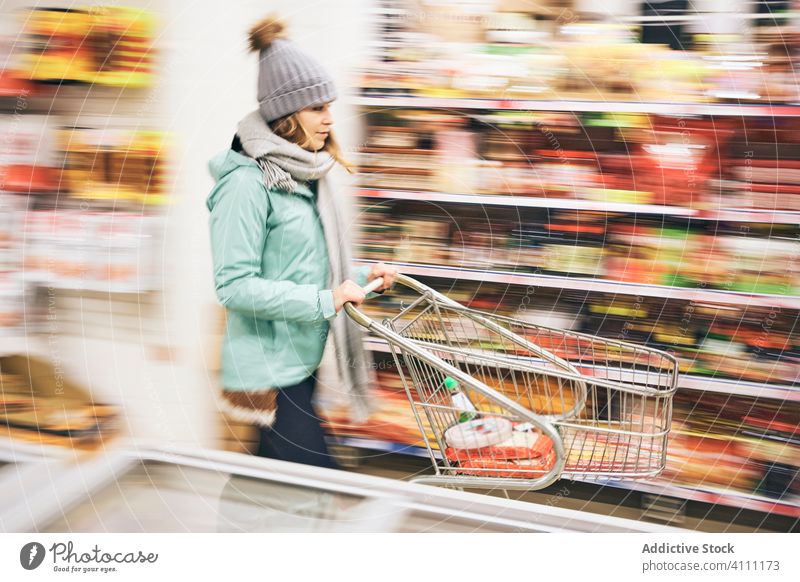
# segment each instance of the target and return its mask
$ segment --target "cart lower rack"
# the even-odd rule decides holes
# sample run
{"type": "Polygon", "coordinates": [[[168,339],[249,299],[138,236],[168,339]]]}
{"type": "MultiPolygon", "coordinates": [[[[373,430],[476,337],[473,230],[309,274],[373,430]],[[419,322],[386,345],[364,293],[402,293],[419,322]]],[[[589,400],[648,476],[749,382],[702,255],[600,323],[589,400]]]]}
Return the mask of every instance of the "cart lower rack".
{"type": "MultiPolygon", "coordinates": [[[[425,483],[466,488],[540,489],[560,478],[612,480],[652,478],[664,469],[672,412],[672,398],[678,383],[678,364],[674,357],[661,351],[624,342],[540,326],[467,308],[408,276],[398,275],[397,282],[413,291],[415,299],[379,324],[349,303],[344,307],[354,321],[388,342],[436,474],[416,479],[425,483]]],[[[379,280],[367,289],[381,285],[379,280]]]]}

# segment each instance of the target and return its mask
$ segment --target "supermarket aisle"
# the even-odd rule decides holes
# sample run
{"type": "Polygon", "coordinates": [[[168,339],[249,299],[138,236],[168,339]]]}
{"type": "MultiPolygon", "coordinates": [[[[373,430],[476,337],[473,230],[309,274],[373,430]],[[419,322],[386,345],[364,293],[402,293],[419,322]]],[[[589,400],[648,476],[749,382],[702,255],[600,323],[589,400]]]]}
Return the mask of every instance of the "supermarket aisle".
{"type": "MultiPolygon", "coordinates": [[[[679,385],[672,402],[666,469],[660,481],[620,489],[561,484],[522,498],[613,515],[664,517],[675,508],[646,497],[662,486],[672,499],[687,500],[684,526],[709,531],[790,530],[800,517],[800,119],[798,3],[702,3],[717,7],[678,26],[669,41],[637,16],[641,3],[589,1],[348,0],[344,20],[338,3],[272,3],[292,12],[297,38],[309,51],[323,56],[346,89],[337,103],[337,129],[357,168],[355,194],[360,202],[356,256],[365,263],[386,261],[475,310],[668,352],[680,363],[679,385]],[[758,11],[779,5],[781,13],[756,18],[758,11]]],[[[0,32],[0,107],[0,356],[5,414],[3,443],[38,442],[60,451],[98,447],[128,434],[166,442],[207,443],[245,451],[253,443],[247,427],[223,422],[213,402],[224,318],[214,296],[202,194],[210,187],[206,160],[229,142],[236,120],[251,107],[255,67],[244,51],[245,29],[265,9],[255,3],[222,12],[215,2],[166,2],[162,13],[141,0],[88,12],[13,0],[2,10],[31,9],[26,21],[7,17],[0,32]],[[71,396],[69,430],[64,431],[64,396],[71,396]],[[72,55],[59,46],[89,46],[72,55]],[[131,51],[143,57],[130,69],[131,51]]],[[[368,423],[355,423],[337,402],[326,410],[331,433],[386,451],[420,446],[420,433],[385,342],[369,337],[379,407],[368,423]]],[[[355,470],[401,478],[429,470],[427,462],[401,455],[381,455],[355,470]]],[[[543,337],[543,344],[593,378],[607,372],[575,342],[543,337]]],[[[397,291],[364,307],[376,319],[395,314],[414,297],[397,291]]],[[[525,404],[540,413],[554,404],[532,396],[525,404]]]]}

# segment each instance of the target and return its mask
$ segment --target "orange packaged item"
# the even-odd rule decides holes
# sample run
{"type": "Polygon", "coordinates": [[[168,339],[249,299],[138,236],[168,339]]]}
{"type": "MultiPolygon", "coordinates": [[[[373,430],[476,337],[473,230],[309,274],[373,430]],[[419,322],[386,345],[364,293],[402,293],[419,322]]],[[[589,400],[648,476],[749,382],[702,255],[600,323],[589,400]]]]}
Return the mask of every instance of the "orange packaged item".
{"type": "Polygon", "coordinates": [[[535,459],[497,460],[489,458],[475,458],[467,462],[460,462],[459,473],[468,475],[519,478],[536,478],[552,469],[555,464],[555,451],[551,450],[546,456],[535,459]]]}
{"type": "Polygon", "coordinates": [[[34,193],[52,191],[58,190],[58,173],[57,169],[52,167],[17,164],[11,165],[5,167],[6,179],[4,189],[11,192],[24,193],[34,193]]]}
{"type": "Polygon", "coordinates": [[[477,461],[491,461],[521,459],[540,459],[549,455],[553,448],[552,440],[537,431],[529,431],[521,432],[515,430],[511,437],[496,445],[477,449],[457,449],[449,446],[444,453],[450,462],[469,463],[477,461]]]}

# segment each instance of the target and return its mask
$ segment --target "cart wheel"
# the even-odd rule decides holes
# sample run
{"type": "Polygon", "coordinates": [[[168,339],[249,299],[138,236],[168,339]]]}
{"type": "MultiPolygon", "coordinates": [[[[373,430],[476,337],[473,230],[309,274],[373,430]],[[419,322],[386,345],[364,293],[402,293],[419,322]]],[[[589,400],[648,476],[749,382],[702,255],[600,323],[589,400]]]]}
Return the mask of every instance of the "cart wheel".
{"type": "Polygon", "coordinates": [[[362,449],[348,445],[334,444],[329,444],[328,448],[330,453],[341,467],[347,469],[357,469],[362,465],[363,459],[363,453],[362,449]]]}

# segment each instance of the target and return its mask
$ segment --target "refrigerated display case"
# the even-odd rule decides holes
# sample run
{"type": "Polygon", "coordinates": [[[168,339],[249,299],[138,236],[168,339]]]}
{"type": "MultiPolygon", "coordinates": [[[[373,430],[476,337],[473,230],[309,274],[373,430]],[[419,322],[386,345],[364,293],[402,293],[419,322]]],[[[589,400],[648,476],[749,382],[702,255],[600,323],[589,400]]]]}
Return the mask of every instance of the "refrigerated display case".
{"type": "Polygon", "coordinates": [[[64,459],[73,454],[73,451],[46,444],[22,441],[5,437],[0,437],[0,471],[4,467],[11,467],[26,463],[39,462],[56,459],[64,459]]]}
{"type": "Polygon", "coordinates": [[[0,503],[0,531],[11,532],[371,532],[678,532],[676,528],[481,495],[376,477],[313,467],[219,451],[179,449],[148,450],[133,448],[94,457],[79,464],[50,463],[21,468],[0,484],[5,494],[0,503]]]}

